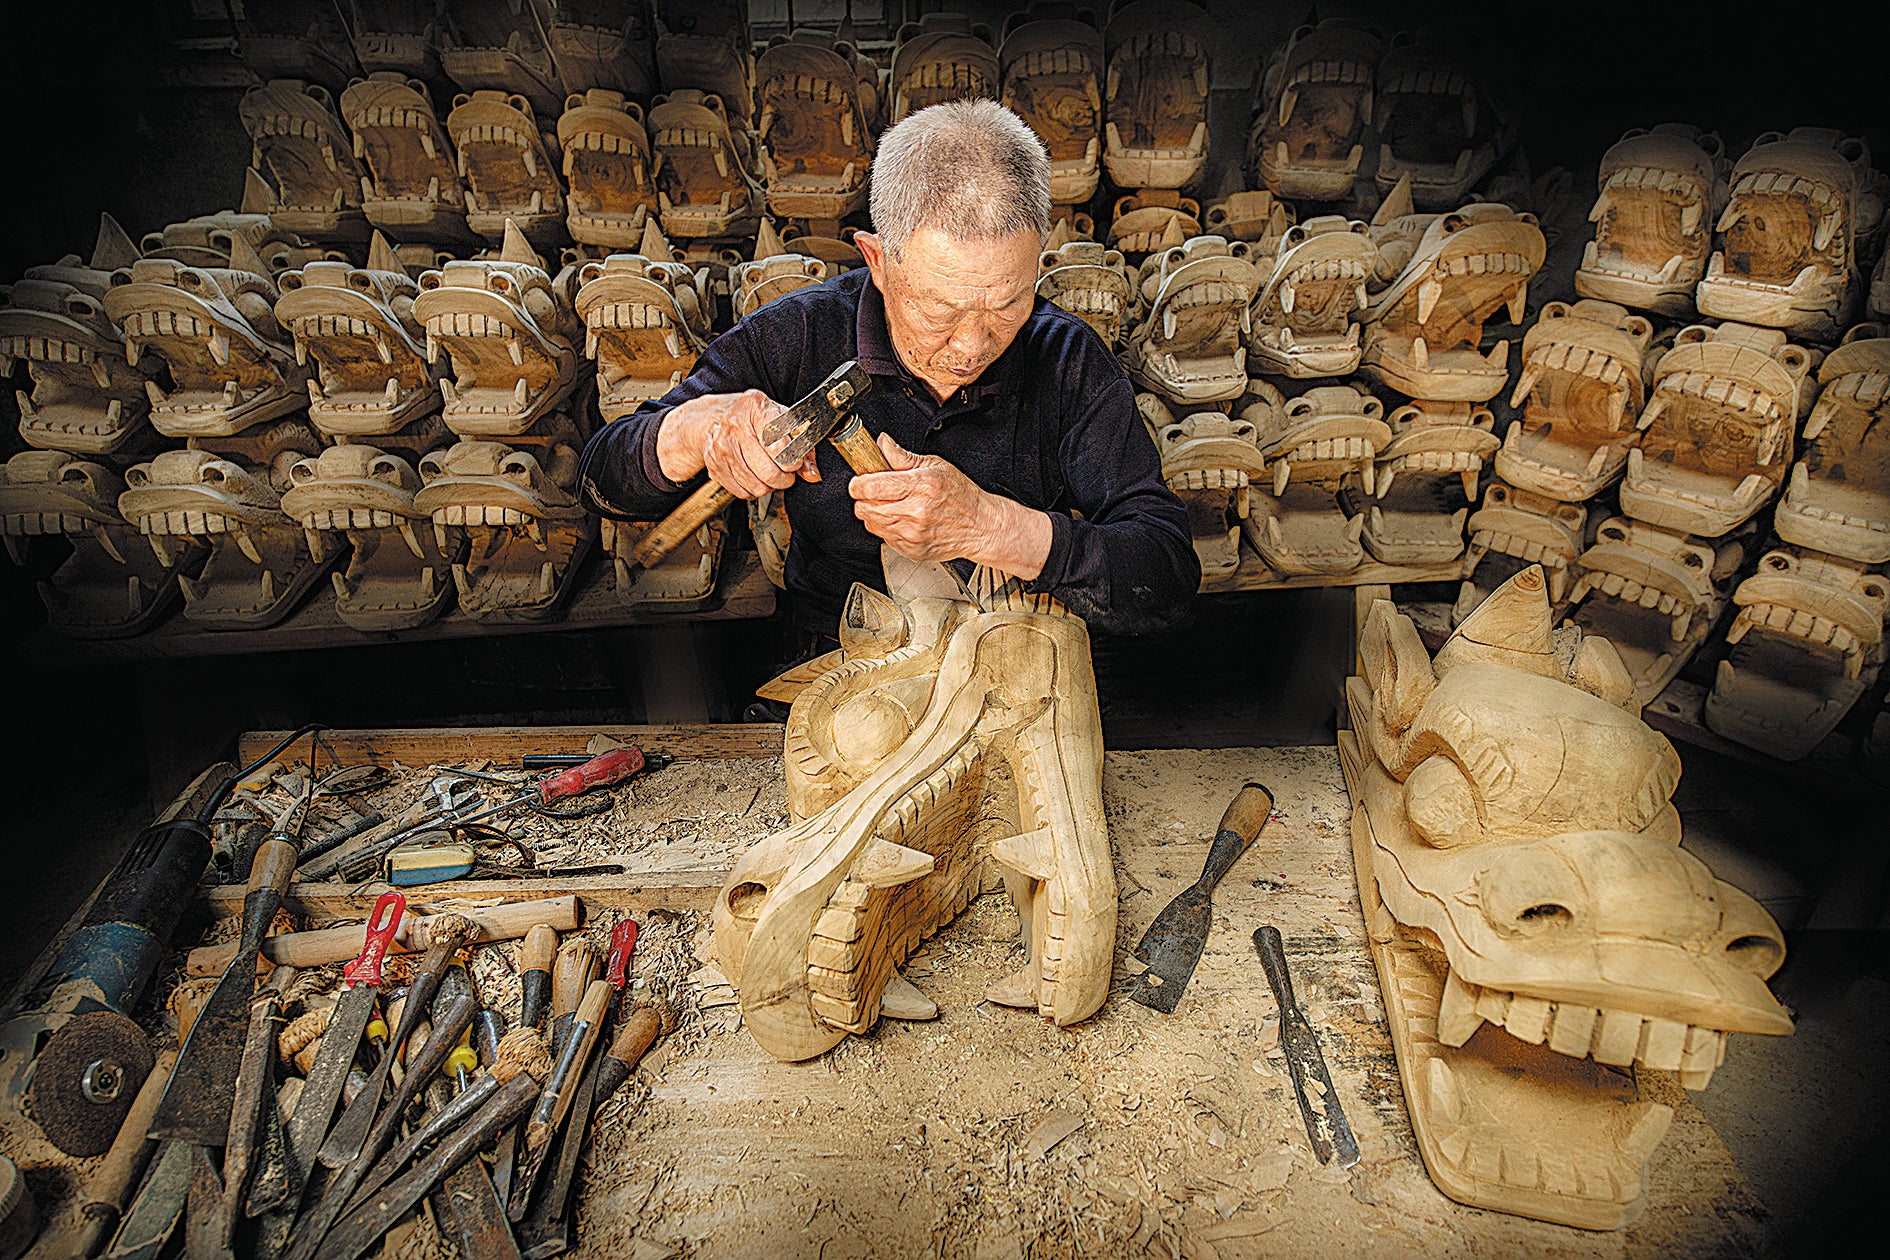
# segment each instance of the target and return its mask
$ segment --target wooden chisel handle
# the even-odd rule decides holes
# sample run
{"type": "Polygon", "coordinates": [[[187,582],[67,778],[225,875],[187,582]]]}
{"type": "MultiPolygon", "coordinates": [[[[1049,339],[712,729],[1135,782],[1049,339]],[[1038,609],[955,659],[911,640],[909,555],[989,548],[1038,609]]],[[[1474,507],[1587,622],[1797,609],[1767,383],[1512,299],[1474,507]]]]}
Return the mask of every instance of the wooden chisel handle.
{"type": "Polygon", "coordinates": [[[1218,883],[1235,861],[1247,851],[1270,816],[1274,799],[1268,789],[1258,783],[1247,782],[1225,811],[1205,862],[1201,883],[1211,887],[1218,883]]]}
{"type": "Polygon", "coordinates": [[[633,550],[632,562],[639,568],[648,568],[658,563],[698,529],[734,501],[735,496],[711,478],[672,512],[648,531],[633,550]]]}
{"type": "Polygon", "coordinates": [[[863,474],[892,471],[891,466],[884,456],[873,437],[865,428],[858,414],[850,414],[836,427],[829,439],[856,474],[863,474]]]}
{"type": "Polygon", "coordinates": [[[552,965],[558,950],[557,932],[548,924],[537,924],[526,933],[521,953],[520,983],[521,987],[520,1027],[535,1027],[543,1022],[550,995],[552,965]]]}

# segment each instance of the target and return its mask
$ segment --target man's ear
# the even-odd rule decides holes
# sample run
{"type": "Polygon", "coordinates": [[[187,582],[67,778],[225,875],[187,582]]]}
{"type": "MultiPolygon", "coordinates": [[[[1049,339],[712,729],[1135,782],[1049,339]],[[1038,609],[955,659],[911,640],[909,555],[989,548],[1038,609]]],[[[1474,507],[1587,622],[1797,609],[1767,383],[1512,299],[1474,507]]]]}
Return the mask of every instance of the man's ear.
{"type": "Polygon", "coordinates": [[[886,251],[881,238],[876,234],[862,231],[856,233],[852,239],[853,244],[858,248],[877,286],[884,292],[884,268],[886,260],[886,251]]]}

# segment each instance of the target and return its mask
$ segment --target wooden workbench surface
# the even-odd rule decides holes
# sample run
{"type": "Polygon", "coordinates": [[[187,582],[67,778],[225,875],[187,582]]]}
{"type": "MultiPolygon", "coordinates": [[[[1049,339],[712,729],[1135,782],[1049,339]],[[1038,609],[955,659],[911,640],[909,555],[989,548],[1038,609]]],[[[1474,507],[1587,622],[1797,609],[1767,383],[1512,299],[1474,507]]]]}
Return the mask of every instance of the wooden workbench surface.
{"type": "MultiPolygon", "coordinates": [[[[906,974],[942,1007],[934,1023],[882,1023],[811,1064],[777,1064],[744,1033],[724,990],[700,990],[695,1011],[643,1074],[654,1085],[640,1110],[634,1086],[607,1109],[592,1160],[580,1254],[594,1256],[968,1257],[1493,1254],[1596,1256],[1749,1252],[1762,1211],[1702,1113],[1664,1078],[1648,1088],[1678,1113],[1652,1168],[1648,1213],[1620,1234],[1591,1233],[1458,1206],[1433,1188],[1416,1153],[1364,936],[1347,839],[1349,813],[1334,749],[1117,752],[1106,757],[1105,792],[1120,881],[1122,958],[1163,904],[1196,878],[1219,813],[1244,779],[1257,778],[1277,791],[1277,817],[1220,888],[1207,951],[1177,1013],[1164,1017],[1124,997],[1130,960],[1104,1010],[1080,1027],[1060,1031],[1037,1017],[980,1001],[984,985],[1022,964],[1014,916],[1003,896],[985,896],[915,957],[906,974]],[[1262,921],[1283,930],[1301,1000],[1317,1026],[1364,1159],[1348,1173],[1314,1163],[1275,1041],[1276,1008],[1249,939],[1262,921]],[[1059,1123],[1082,1125],[1048,1151],[1040,1149],[1059,1123]]],[[[694,939],[698,957],[707,957],[706,923],[694,939]]]]}

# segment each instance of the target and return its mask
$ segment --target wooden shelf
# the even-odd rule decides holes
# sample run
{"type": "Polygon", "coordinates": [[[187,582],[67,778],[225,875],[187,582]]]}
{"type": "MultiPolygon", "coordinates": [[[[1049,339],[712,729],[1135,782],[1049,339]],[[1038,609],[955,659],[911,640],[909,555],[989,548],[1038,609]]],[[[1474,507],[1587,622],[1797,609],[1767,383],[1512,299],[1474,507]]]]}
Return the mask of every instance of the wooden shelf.
{"type": "Polygon", "coordinates": [[[399,631],[367,632],[343,624],[326,582],[314,588],[303,606],[276,626],[253,630],[208,630],[178,614],[146,634],[118,640],[76,640],[42,629],[21,649],[28,659],[41,664],[62,664],[101,659],[130,661],[266,653],[558,631],[587,630],[696,621],[761,618],[774,612],[776,593],[753,552],[730,552],[725,556],[715,591],[705,608],[699,605],[626,607],[617,600],[613,567],[595,561],[584,568],[560,618],[541,622],[489,623],[472,619],[456,608],[427,625],[399,631]]]}
{"type": "Polygon", "coordinates": [[[1461,581],[1462,575],[1461,559],[1433,565],[1389,565],[1369,560],[1355,569],[1339,574],[1289,575],[1272,570],[1256,554],[1243,549],[1241,566],[1231,575],[1201,582],[1200,592],[1204,594],[1248,591],[1461,581]]]}

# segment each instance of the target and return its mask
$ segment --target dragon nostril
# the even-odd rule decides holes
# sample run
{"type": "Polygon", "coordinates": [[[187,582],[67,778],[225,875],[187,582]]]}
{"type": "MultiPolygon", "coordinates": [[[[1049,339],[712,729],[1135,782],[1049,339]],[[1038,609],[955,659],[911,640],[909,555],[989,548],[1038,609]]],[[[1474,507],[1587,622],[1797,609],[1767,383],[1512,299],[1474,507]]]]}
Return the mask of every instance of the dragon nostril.
{"type": "Polygon", "coordinates": [[[1519,922],[1533,922],[1552,921],[1564,924],[1573,923],[1573,915],[1566,907],[1552,903],[1543,903],[1525,908],[1517,917],[1519,922]]]}
{"type": "Polygon", "coordinates": [[[1729,959],[1763,977],[1772,975],[1782,961],[1782,952],[1780,944],[1771,938],[1755,934],[1748,934],[1734,938],[1725,945],[1725,952],[1729,959]]]}
{"type": "Polygon", "coordinates": [[[759,915],[762,903],[768,895],[768,890],[764,885],[751,881],[745,881],[730,888],[726,895],[726,902],[730,913],[738,917],[752,919],[759,915]]]}

